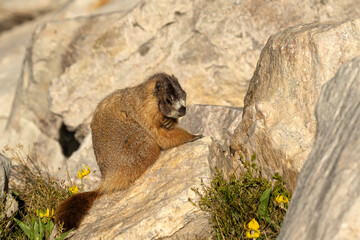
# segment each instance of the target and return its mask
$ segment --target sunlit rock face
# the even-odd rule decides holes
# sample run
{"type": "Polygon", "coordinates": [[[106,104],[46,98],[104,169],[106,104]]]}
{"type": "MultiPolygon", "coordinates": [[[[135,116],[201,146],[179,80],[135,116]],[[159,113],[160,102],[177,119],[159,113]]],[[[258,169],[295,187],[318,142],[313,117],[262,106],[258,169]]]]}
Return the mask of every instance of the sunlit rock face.
{"type": "Polygon", "coordinates": [[[360,151],[360,59],[359,57],[343,65],[332,80],[323,86],[315,111],[318,129],[313,148],[299,175],[294,193],[278,239],[282,240],[289,239],[334,239],[348,240],[360,238],[360,186],[359,182],[360,170],[359,159],[360,151]]]}
{"type": "MultiPolygon", "coordinates": [[[[359,16],[358,0],[336,1],[262,1],[258,0],[230,1],[160,1],[150,0],[146,1],[116,0],[109,1],[97,0],[76,0],[64,5],[52,5],[57,11],[48,13],[40,23],[32,36],[33,25],[26,27],[26,33],[7,37],[2,41],[7,43],[4,49],[25,49],[23,39],[30,39],[23,66],[21,54],[9,58],[7,51],[0,50],[0,58],[8,59],[0,62],[0,69],[4,69],[0,78],[1,86],[8,86],[9,91],[0,89],[1,109],[0,128],[7,127],[1,140],[1,145],[22,143],[26,146],[38,142],[39,154],[55,171],[67,155],[59,145],[61,137],[59,132],[62,127],[74,133],[77,140],[80,144],[89,131],[88,125],[93,111],[99,100],[116,89],[136,85],[155,72],[163,71],[174,74],[179,80],[188,94],[188,103],[233,106],[242,107],[245,94],[262,48],[270,35],[290,26],[312,22],[331,20],[335,21],[359,16]],[[10,85],[4,83],[11,81],[10,85]]],[[[20,0],[7,2],[26,8],[26,4],[19,4],[20,0]]],[[[40,1],[31,1],[32,5],[40,1]]]]}
{"type": "Polygon", "coordinates": [[[316,119],[314,113],[314,108],[320,94],[321,87],[332,78],[341,65],[355,57],[360,55],[360,19],[350,21],[333,23],[316,23],[291,27],[270,37],[260,56],[254,75],[251,80],[244,102],[243,117],[233,136],[231,144],[232,148],[248,157],[254,153],[258,156],[258,160],[265,172],[270,178],[276,171],[284,176],[289,188],[294,189],[297,175],[311,151],[316,133],[316,119]]]}
{"type": "Polygon", "coordinates": [[[216,168],[227,173],[232,167],[232,161],[224,155],[219,143],[215,142],[208,136],[200,140],[163,152],[160,157],[129,189],[113,194],[105,195],[96,201],[79,228],[71,238],[76,239],[98,239],[99,237],[107,239],[192,239],[211,236],[211,227],[208,214],[202,211],[188,200],[196,202],[198,197],[192,189],[197,188],[201,189],[201,179],[205,185],[209,185],[216,168]]]}

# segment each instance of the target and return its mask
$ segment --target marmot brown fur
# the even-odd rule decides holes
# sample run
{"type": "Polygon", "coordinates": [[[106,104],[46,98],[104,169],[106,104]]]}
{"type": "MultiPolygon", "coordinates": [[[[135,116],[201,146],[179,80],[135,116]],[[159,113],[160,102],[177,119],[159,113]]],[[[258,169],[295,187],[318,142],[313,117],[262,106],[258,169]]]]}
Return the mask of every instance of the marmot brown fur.
{"type": "Polygon", "coordinates": [[[67,199],[60,204],[55,214],[57,224],[63,223],[63,228],[67,230],[78,227],[80,223],[96,199],[103,194],[126,189],[138,178],[143,174],[148,167],[158,159],[161,150],[172,148],[202,137],[198,135],[193,135],[182,129],[176,127],[178,118],[186,115],[186,94],[175,77],[163,73],[159,73],[152,76],[143,83],[137,86],[116,91],[101,101],[95,111],[91,125],[93,146],[97,162],[100,168],[102,177],[98,188],[93,191],[76,194],[67,199]]]}

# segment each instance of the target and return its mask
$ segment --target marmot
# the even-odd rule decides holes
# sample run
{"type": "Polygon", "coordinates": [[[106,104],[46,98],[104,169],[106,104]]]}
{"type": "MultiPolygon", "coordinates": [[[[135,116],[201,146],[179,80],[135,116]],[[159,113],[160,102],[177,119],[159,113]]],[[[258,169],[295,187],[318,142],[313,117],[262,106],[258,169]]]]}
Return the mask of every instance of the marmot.
{"type": "Polygon", "coordinates": [[[57,224],[63,223],[63,228],[67,230],[78,227],[80,223],[91,207],[95,199],[104,194],[125,189],[144,173],[147,168],[158,159],[160,151],[174,147],[193,141],[202,137],[201,135],[193,135],[182,129],[176,127],[179,117],[186,115],[186,93],[181,87],[176,77],[161,72],[152,76],[143,83],[134,87],[118,90],[103,99],[96,108],[91,125],[93,146],[97,162],[101,171],[101,181],[97,189],[93,191],[76,194],[61,202],[55,214],[57,224]]]}

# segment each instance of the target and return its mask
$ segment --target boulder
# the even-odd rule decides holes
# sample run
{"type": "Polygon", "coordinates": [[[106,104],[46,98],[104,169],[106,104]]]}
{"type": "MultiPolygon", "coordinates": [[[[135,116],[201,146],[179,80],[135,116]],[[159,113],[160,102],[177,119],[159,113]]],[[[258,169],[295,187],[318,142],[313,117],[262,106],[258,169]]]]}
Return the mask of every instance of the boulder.
{"type": "Polygon", "coordinates": [[[0,200],[2,200],[4,196],[8,191],[8,185],[11,172],[11,159],[7,158],[7,157],[0,153],[0,200]]]}
{"type": "Polygon", "coordinates": [[[294,188],[297,175],[308,156],[312,148],[316,131],[316,120],[314,114],[314,109],[322,86],[333,77],[338,68],[345,62],[360,54],[360,19],[334,23],[316,23],[291,27],[270,37],[260,56],[255,72],[244,100],[245,104],[243,112],[243,117],[232,138],[231,148],[248,157],[254,153],[258,154],[257,158],[264,171],[265,175],[271,176],[276,172],[284,176],[290,189],[294,188]]]}
{"type": "MultiPolygon", "coordinates": [[[[97,0],[55,1],[35,1],[37,0],[27,1],[18,0],[16,1],[0,1],[0,68],[0,86],[0,103],[2,107],[0,109],[0,133],[4,130],[11,111],[12,103],[14,99],[16,87],[21,74],[23,62],[27,45],[32,45],[31,40],[33,31],[35,30],[37,25],[41,26],[46,22],[52,20],[63,20],[67,18],[73,18],[81,16],[87,16],[91,14],[97,14],[117,11],[124,14],[140,1],[138,0],[119,0],[107,1],[97,0]]],[[[41,90],[46,91],[44,88],[41,90]]]]}
{"type": "Polygon", "coordinates": [[[45,148],[40,156],[44,159],[51,159],[56,170],[64,158],[59,142],[63,145],[62,130],[70,131],[80,143],[88,133],[88,127],[92,112],[100,99],[115,89],[136,85],[148,76],[159,71],[165,71],[178,77],[188,94],[188,102],[192,104],[209,104],[243,106],[243,97],[248,87],[249,80],[254,70],[259,53],[269,35],[291,25],[307,22],[346,18],[358,16],[357,0],[348,0],[339,2],[288,1],[284,0],[272,1],[249,0],[241,1],[159,1],[155,0],[141,1],[119,0],[108,1],[102,0],[72,0],[53,15],[52,21],[39,25],[32,37],[25,59],[16,95],[3,137],[0,144],[17,144],[20,140],[25,146],[36,142],[45,148]],[[44,150],[51,147],[54,151],[44,150]]]}
{"type": "MultiPolygon", "coordinates": [[[[275,14],[273,5],[259,2],[248,1],[236,6],[230,2],[215,1],[211,2],[198,1],[193,4],[182,1],[173,0],[172,2],[164,1],[144,1],[139,4],[126,15],[111,25],[110,20],[107,28],[101,27],[102,35],[92,39],[86,44],[82,42],[73,49],[72,54],[76,55],[83,46],[86,50],[77,61],[71,61],[67,70],[59,77],[52,79],[48,95],[50,100],[50,111],[63,117],[65,125],[72,129],[76,129],[80,124],[88,122],[92,112],[99,100],[116,89],[136,85],[155,72],[163,71],[172,73],[177,77],[188,94],[188,100],[190,104],[209,104],[241,106],[251,76],[255,67],[261,49],[269,35],[284,27],[297,23],[316,20],[313,11],[306,14],[298,12],[298,5],[292,13],[304,17],[304,21],[289,19],[288,10],[280,8],[279,19],[273,18],[255,18],[258,13],[256,9],[275,14]]],[[[85,39],[93,35],[93,31],[100,32],[95,28],[82,30],[85,39]]],[[[49,26],[49,31],[62,26],[49,26]]],[[[333,12],[333,18],[342,18],[333,12]]],[[[289,4],[294,9],[295,5],[289,4]]]]}
{"type": "Polygon", "coordinates": [[[17,87],[21,72],[27,45],[30,42],[32,33],[37,24],[49,20],[49,15],[45,16],[39,17],[36,20],[30,21],[0,34],[0,87],[1,85],[0,92],[0,135],[4,130],[10,114],[17,87]]]}
{"type": "Polygon", "coordinates": [[[95,202],[89,213],[72,237],[74,239],[97,239],[101,238],[108,239],[194,239],[198,237],[210,237],[211,226],[208,221],[208,215],[190,202],[189,199],[196,201],[198,197],[191,188],[200,188],[202,179],[205,185],[209,185],[216,167],[228,173],[232,166],[232,161],[224,156],[217,143],[208,137],[163,152],[158,160],[128,189],[120,192],[103,196],[95,202]]]}
{"type": "Polygon", "coordinates": [[[0,153],[0,204],[1,204],[5,203],[4,207],[4,211],[0,213],[0,221],[1,221],[5,218],[3,217],[9,218],[14,215],[14,213],[18,211],[19,207],[18,208],[18,203],[14,198],[9,190],[9,183],[11,172],[12,163],[11,159],[0,153]]]}
{"type": "MultiPolygon", "coordinates": [[[[72,18],[92,14],[96,14],[117,11],[123,15],[139,1],[119,0],[110,2],[97,0],[86,1],[82,0],[72,1],[65,4],[66,1],[56,1],[56,4],[49,1],[22,1],[11,1],[0,3],[0,30],[12,29],[4,32],[0,36],[0,69],[2,74],[0,76],[0,83],[2,87],[0,90],[0,101],[2,108],[0,108],[0,133],[4,130],[9,117],[15,94],[15,89],[18,84],[18,79],[25,77],[20,75],[27,46],[32,44],[32,34],[38,24],[42,29],[44,22],[52,20],[62,20],[68,18],[72,18]],[[6,18],[14,18],[14,21],[6,18]],[[8,20],[2,22],[3,18],[8,20]],[[20,17],[23,15],[29,18],[20,17]]],[[[14,140],[10,137],[9,141],[4,140],[4,144],[16,142],[20,140],[18,134],[16,134],[18,140],[14,140]]],[[[42,86],[41,90],[47,92],[46,87],[42,86]]],[[[32,54],[31,47],[26,54],[32,54]]],[[[31,96],[31,89],[29,91],[31,96]]],[[[31,141],[24,141],[27,143],[31,141]]]]}
{"type": "MultiPolygon", "coordinates": [[[[111,14],[113,16],[99,17],[87,23],[91,25],[84,26],[85,19],[78,19],[73,21],[65,28],[59,27],[53,28],[56,23],[50,24],[53,27],[48,31],[48,24],[43,24],[38,27],[31,40],[31,48],[28,49],[16,95],[13,105],[12,111],[9,117],[7,127],[4,132],[4,138],[0,141],[4,144],[16,144],[20,141],[25,146],[29,145],[32,146],[33,142],[37,142],[39,156],[47,162],[51,170],[55,171],[62,165],[65,158],[60,144],[62,135],[62,119],[58,116],[54,115],[49,112],[48,101],[48,89],[50,84],[50,80],[60,75],[71,61],[75,61],[79,55],[74,54],[69,50],[69,46],[76,48],[78,44],[82,44],[87,45],[87,39],[80,39],[71,45],[72,38],[68,36],[77,33],[80,37],[82,32],[71,31],[74,29],[78,30],[80,26],[91,28],[98,28],[113,21],[118,18],[121,14],[111,14]],[[48,61],[43,61],[44,57],[48,61]]],[[[86,47],[82,47],[82,51],[87,51],[86,47]]]]}
{"type": "Polygon", "coordinates": [[[278,238],[279,240],[286,239],[329,239],[340,240],[360,239],[360,164],[359,159],[360,151],[360,58],[359,56],[341,67],[333,79],[324,86],[316,106],[317,132],[313,148],[298,177],[296,188],[278,238]]]}

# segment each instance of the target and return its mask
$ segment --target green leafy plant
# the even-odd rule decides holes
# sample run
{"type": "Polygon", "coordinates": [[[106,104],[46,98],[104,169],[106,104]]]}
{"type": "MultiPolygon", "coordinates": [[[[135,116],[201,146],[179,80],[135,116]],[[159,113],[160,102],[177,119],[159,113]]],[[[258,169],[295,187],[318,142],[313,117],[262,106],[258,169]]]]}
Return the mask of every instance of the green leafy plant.
{"type": "Polygon", "coordinates": [[[12,177],[13,181],[10,182],[10,187],[14,193],[22,202],[22,209],[26,214],[35,215],[38,209],[48,209],[46,208],[54,209],[60,201],[66,199],[69,195],[69,191],[64,182],[60,182],[51,175],[45,164],[42,163],[38,158],[35,150],[33,151],[29,150],[26,152],[20,144],[16,149],[7,148],[5,149],[11,157],[14,167],[13,165],[12,177]]]}
{"type": "MultiPolygon", "coordinates": [[[[37,219],[33,216],[25,222],[23,222],[15,218],[15,221],[19,226],[28,238],[29,239],[34,240],[38,240],[49,239],[54,227],[54,222],[50,219],[53,217],[48,215],[49,211],[48,210],[47,215],[45,214],[42,219],[40,213],[37,218],[37,219]]],[[[61,240],[65,238],[71,231],[71,230],[64,233],[55,240],[61,240]]]]}
{"type": "MultiPolygon", "coordinates": [[[[0,217],[0,239],[56,239],[63,239],[71,232],[62,233],[62,227],[58,226],[57,231],[50,237],[54,228],[53,217],[54,213],[48,209],[55,209],[59,203],[73,194],[76,194],[79,190],[75,184],[71,187],[66,186],[63,181],[59,181],[50,174],[45,164],[42,164],[37,157],[36,150],[31,150],[25,151],[22,145],[18,145],[15,149],[13,148],[5,147],[3,151],[4,154],[11,157],[13,164],[12,175],[10,183],[10,188],[12,193],[20,204],[20,210],[17,215],[10,218],[0,217]],[[47,209],[46,213],[37,209],[47,209]]],[[[91,169],[86,166],[78,171],[77,175],[81,180],[81,187],[80,191],[84,191],[84,181],[91,172],[91,169]]],[[[0,201],[0,209],[3,213],[6,205],[0,201]]]]}
{"type": "MultiPolygon", "coordinates": [[[[11,157],[13,164],[12,174],[10,182],[10,188],[17,201],[19,202],[19,211],[14,219],[8,219],[0,220],[0,239],[47,239],[48,233],[53,227],[53,222],[50,218],[48,222],[40,223],[35,216],[38,216],[38,209],[55,209],[59,202],[72,195],[67,186],[65,186],[64,181],[60,182],[50,175],[46,167],[38,159],[35,151],[25,151],[21,145],[18,145],[16,149],[5,147],[3,153],[11,157]],[[31,238],[29,237],[31,232],[31,238]]],[[[62,229],[60,225],[57,235],[61,234],[62,229]]]]}
{"type": "Polygon", "coordinates": [[[195,204],[203,210],[210,213],[213,227],[213,231],[215,239],[246,239],[250,238],[267,239],[275,239],[279,232],[281,224],[285,216],[288,203],[282,202],[278,202],[276,198],[290,199],[291,193],[285,187],[285,182],[277,173],[273,177],[273,181],[269,181],[262,177],[260,168],[255,163],[256,157],[254,154],[250,161],[241,158],[245,170],[239,178],[232,174],[227,181],[218,170],[209,187],[202,182],[202,189],[193,189],[200,198],[195,204]]]}

